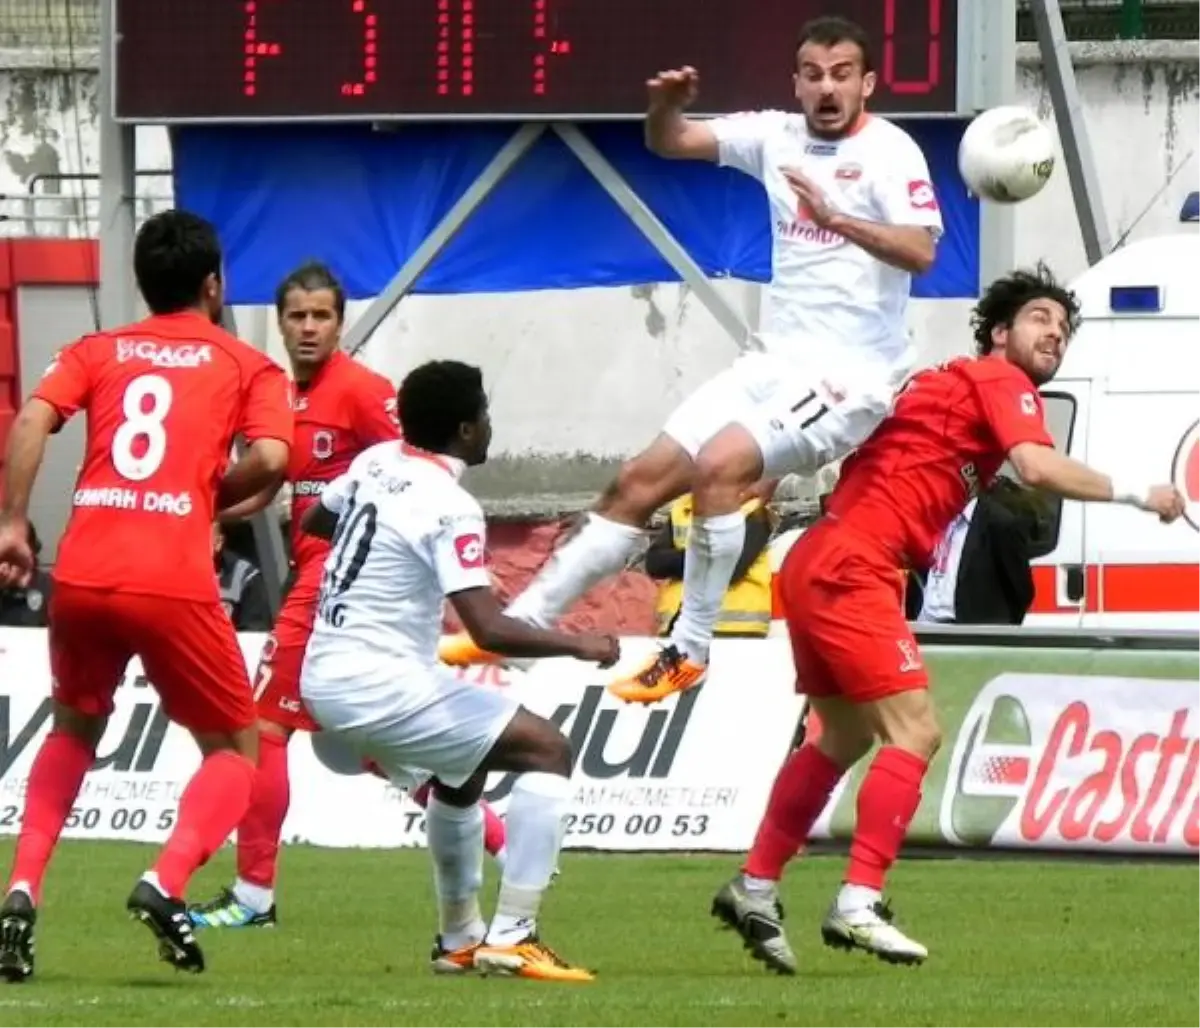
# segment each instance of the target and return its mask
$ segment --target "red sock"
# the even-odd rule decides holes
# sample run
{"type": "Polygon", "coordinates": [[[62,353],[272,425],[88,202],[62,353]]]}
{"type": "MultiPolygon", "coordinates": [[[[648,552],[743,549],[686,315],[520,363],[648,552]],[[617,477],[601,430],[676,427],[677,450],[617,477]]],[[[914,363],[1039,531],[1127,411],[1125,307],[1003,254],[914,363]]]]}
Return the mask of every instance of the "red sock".
{"type": "Polygon", "coordinates": [[[485,801],[480,801],[484,817],[485,829],[484,841],[486,852],[494,858],[506,845],[506,829],[505,824],[490,805],[485,801]]]}
{"type": "Polygon", "coordinates": [[[42,744],[33,762],[28,779],[23,817],[9,887],[22,882],[28,885],[35,905],[39,901],[42,879],[64,825],[95,755],[94,748],[75,736],[59,730],[52,730],[42,744]]]}
{"type": "Polygon", "coordinates": [[[290,804],[290,784],[286,736],[260,733],[258,767],[249,806],[237,829],[237,874],[241,880],[266,888],[273,888],[276,875],[277,860],[283,826],[290,804]]]}
{"type": "Polygon", "coordinates": [[[920,803],[922,781],[928,766],[926,759],[894,746],[884,746],[876,754],[861,785],[857,799],[857,819],[849,853],[850,858],[845,883],[882,891],[886,874],[898,855],[909,825],[920,803]]]}
{"type": "Polygon", "coordinates": [[[751,850],[743,867],[744,874],[778,882],[785,866],[806,842],[814,824],[826,805],[832,792],[846,772],[813,744],[805,744],[789,756],[777,776],[770,795],[767,808],[759,827],[751,850]]]}
{"type": "Polygon", "coordinates": [[[181,796],[177,822],[153,869],[163,890],[171,897],[182,898],[190,878],[220,846],[239,823],[248,807],[256,773],[254,763],[229,749],[206,756],[181,796]]]}

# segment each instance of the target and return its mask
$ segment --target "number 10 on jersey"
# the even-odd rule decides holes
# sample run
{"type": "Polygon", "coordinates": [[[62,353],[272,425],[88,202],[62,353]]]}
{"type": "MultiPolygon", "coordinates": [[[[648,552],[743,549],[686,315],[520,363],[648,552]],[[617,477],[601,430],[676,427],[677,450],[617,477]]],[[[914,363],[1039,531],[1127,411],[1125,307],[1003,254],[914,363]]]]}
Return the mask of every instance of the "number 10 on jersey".
{"type": "Polygon", "coordinates": [[[377,507],[371,503],[358,504],[351,498],[339,519],[333,538],[333,548],[324,576],[318,601],[318,616],[333,627],[340,628],[344,624],[348,599],[346,595],[358,577],[369,556],[377,525],[377,507]]]}

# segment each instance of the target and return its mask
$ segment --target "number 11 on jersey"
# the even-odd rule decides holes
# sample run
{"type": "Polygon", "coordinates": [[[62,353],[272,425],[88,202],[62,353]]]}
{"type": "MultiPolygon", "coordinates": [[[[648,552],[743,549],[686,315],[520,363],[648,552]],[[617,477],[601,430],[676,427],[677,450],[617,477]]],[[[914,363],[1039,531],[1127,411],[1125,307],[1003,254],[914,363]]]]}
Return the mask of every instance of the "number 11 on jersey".
{"type": "Polygon", "coordinates": [[[359,505],[351,497],[339,520],[333,539],[333,551],[324,577],[318,602],[318,616],[335,628],[340,628],[345,622],[347,601],[345,595],[353,585],[369,556],[377,525],[377,507],[370,502],[359,505]]]}

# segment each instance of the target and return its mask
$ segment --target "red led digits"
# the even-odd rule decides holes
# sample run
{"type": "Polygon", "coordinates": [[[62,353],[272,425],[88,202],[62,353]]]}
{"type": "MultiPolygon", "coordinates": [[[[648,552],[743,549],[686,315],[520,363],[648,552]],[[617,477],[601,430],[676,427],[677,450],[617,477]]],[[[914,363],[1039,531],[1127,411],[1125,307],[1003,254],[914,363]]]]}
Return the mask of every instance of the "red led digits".
{"type": "Polygon", "coordinates": [[[362,74],[360,80],[343,82],[340,88],[341,95],[345,97],[357,97],[365,95],[370,86],[375,83],[377,76],[377,16],[367,11],[367,0],[349,0],[350,8],[353,13],[362,16],[363,31],[362,42],[362,74]]]}
{"type": "Polygon", "coordinates": [[[449,96],[455,90],[462,96],[472,96],[474,89],[475,26],[474,0],[437,0],[436,92],[440,96],[449,96]],[[458,26],[456,31],[454,23],[453,11],[458,13],[458,26]]]}
{"type": "Polygon", "coordinates": [[[257,93],[258,61],[264,57],[277,57],[283,52],[279,43],[260,41],[258,29],[258,5],[256,0],[247,0],[243,5],[244,16],[243,77],[242,75],[243,93],[246,97],[254,97],[257,93]]]}
{"type": "Polygon", "coordinates": [[[550,27],[549,7],[552,0],[532,0],[532,35],[535,42],[535,51],[533,62],[532,93],[537,96],[543,96],[547,93],[548,63],[547,55],[558,56],[568,55],[571,51],[571,44],[569,39],[549,39],[550,27]]]}
{"type": "MultiPolygon", "coordinates": [[[[883,75],[884,82],[893,93],[923,95],[929,93],[939,85],[940,55],[940,36],[942,9],[942,0],[927,0],[929,40],[927,46],[927,61],[926,78],[903,80],[896,79],[895,58],[895,30],[900,0],[884,0],[884,22],[883,75]]],[[[914,6],[914,0],[905,0],[906,10],[914,6]]]]}

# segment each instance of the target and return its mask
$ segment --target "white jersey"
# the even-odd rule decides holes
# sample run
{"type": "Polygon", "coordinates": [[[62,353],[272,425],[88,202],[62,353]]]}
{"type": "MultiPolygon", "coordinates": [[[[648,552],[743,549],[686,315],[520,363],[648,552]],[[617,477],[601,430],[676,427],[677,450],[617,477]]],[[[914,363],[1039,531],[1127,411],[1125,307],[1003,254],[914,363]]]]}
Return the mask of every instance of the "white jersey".
{"type": "Polygon", "coordinates": [[[458,482],[464,465],[453,458],[425,453],[402,442],[389,441],[366,449],[354,459],[347,471],[323,490],[320,503],[340,517],[331,550],[326,559],[314,628],[306,649],[306,666],[331,668],[339,664],[401,664],[410,669],[435,667],[445,596],[471,588],[491,586],[485,563],[486,526],[480,505],[458,482]]]}
{"type": "Polygon", "coordinates": [[[924,226],[941,235],[942,221],[927,162],[913,138],[895,123],[876,116],[865,116],[857,131],[837,141],[810,135],[804,116],[775,110],[726,116],[708,121],[719,143],[719,163],[752,175],[763,183],[769,201],[773,239],[773,278],[767,289],[759,335],[767,351],[799,363],[838,359],[841,354],[855,361],[865,358],[895,365],[911,359],[905,320],[912,275],[882,262],[835,232],[817,226],[806,211],[798,210],[798,200],[781,173],[784,166],[795,166],[815,182],[839,211],[854,218],[886,224],[924,226]]]}

